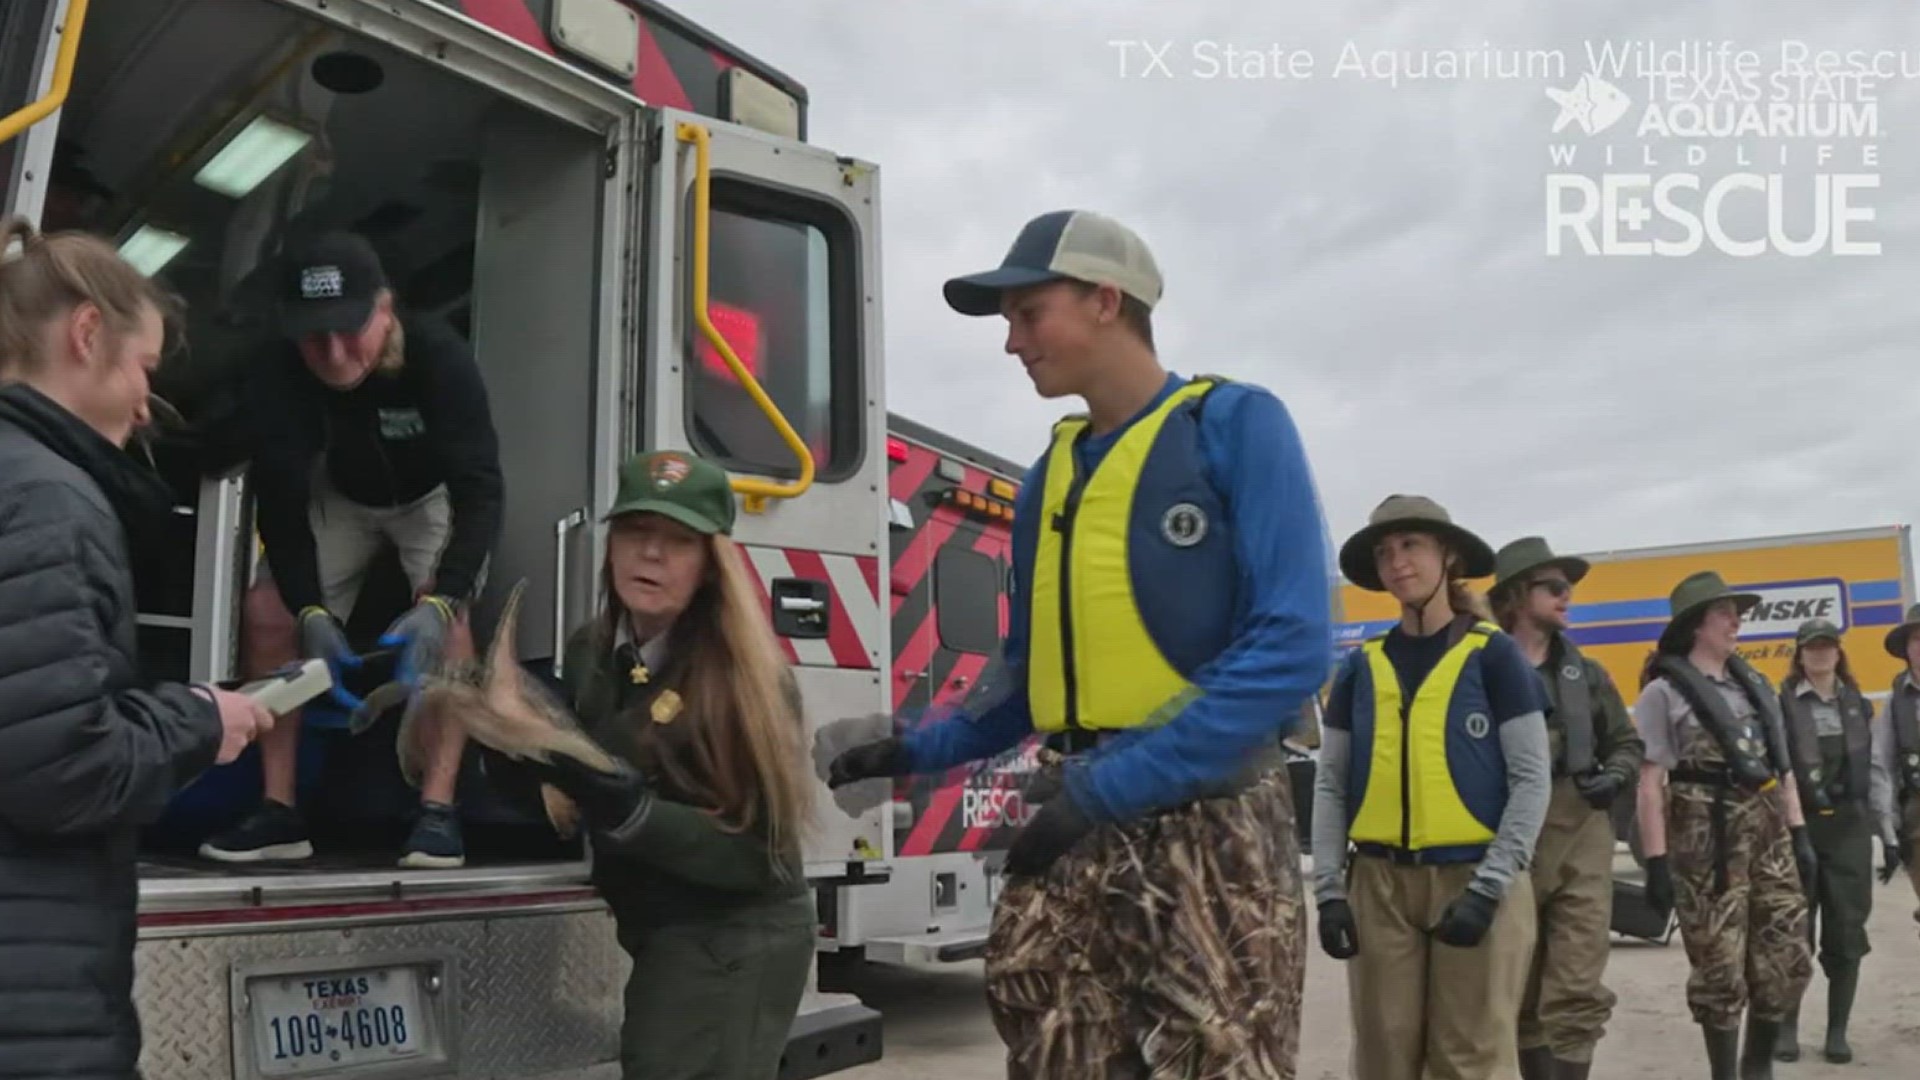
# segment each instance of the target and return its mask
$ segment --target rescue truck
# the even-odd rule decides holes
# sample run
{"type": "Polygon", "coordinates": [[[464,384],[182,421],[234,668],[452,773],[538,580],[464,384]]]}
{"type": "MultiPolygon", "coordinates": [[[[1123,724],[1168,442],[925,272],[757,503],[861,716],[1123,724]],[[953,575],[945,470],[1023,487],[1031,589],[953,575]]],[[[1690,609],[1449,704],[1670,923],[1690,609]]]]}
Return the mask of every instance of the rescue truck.
{"type": "MultiPolygon", "coordinates": [[[[892,648],[887,680],[888,706],[899,725],[914,724],[945,707],[969,704],[1006,632],[1012,593],[1010,541],[1014,499],[1026,467],[901,416],[890,414],[886,441],[889,548],[884,594],[892,648]]],[[[872,835],[857,837],[858,852],[868,860],[861,873],[823,897],[823,944],[834,951],[830,967],[841,970],[862,960],[902,963],[962,961],[982,956],[999,881],[997,873],[1013,835],[1033,814],[1021,795],[1041,742],[1036,737],[991,760],[899,782],[872,835]]]]}
{"type": "MultiPolygon", "coordinates": [[[[737,529],[801,687],[809,725],[891,710],[901,696],[962,690],[988,633],[955,614],[954,639],[919,645],[912,679],[895,678],[895,626],[910,616],[887,574],[923,549],[938,587],[952,536],[969,536],[982,560],[953,563],[951,589],[999,588],[1004,497],[976,463],[939,506],[919,506],[919,548],[890,528],[889,475],[899,482],[884,404],[877,169],[808,142],[805,87],[651,0],[10,0],[0,8],[0,211],[103,234],[187,301],[186,344],[154,386],[175,423],[140,446],[177,492],[171,531],[134,538],[143,655],[155,678],[234,679],[242,596],[256,568],[250,493],[230,442],[237,377],[270,335],[276,252],[293,232],[346,226],[372,239],[404,304],[445,318],[472,342],[493,406],[507,488],[504,526],[473,627],[487,641],[510,586],[527,583],[516,641],[530,669],[553,670],[565,633],[592,613],[602,526],[620,460],[642,447],[688,446],[729,466],[744,509],[737,529]]],[[[148,1080],[218,1077],[574,1076],[614,1060],[627,961],[588,877],[588,851],[495,796],[476,767],[459,781],[468,863],[458,870],[398,869],[395,855],[417,795],[399,778],[391,717],[357,737],[319,702],[305,711],[298,786],[319,854],[300,865],[216,866],[195,856],[199,842],[255,805],[261,785],[254,753],[192,782],[144,837],[135,994],[147,1034],[141,1068],[148,1080]]],[[[931,831],[895,830],[891,807],[849,817],[827,799],[805,869],[821,898],[824,952],[894,934],[911,920],[870,914],[902,890],[930,888],[979,923],[986,886],[961,871],[984,841],[958,824],[1008,814],[1004,795],[959,816],[942,809],[950,784],[923,795],[931,831]]],[[[879,1014],[848,995],[813,991],[795,1021],[783,1076],[817,1076],[880,1056],[879,1014]]],[[[347,631],[365,648],[407,600],[392,566],[369,582],[347,631]]]]}

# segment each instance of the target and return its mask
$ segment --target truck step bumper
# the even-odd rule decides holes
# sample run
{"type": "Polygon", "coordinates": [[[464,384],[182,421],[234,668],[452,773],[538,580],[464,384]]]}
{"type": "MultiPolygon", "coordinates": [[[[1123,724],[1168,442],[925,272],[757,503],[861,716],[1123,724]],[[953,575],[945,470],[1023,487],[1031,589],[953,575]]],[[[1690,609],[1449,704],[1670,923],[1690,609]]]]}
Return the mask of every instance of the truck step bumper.
{"type": "Polygon", "coordinates": [[[778,1074],[778,1080],[806,1080],[879,1060],[882,1052],[882,1019],[879,1013],[847,995],[829,995],[834,1002],[823,1008],[803,1013],[795,1018],[778,1074]]]}
{"type": "Polygon", "coordinates": [[[901,935],[868,938],[865,943],[867,960],[899,964],[926,963],[950,963],[979,959],[985,955],[988,933],[986,926],[934,933],[901,935]]]}

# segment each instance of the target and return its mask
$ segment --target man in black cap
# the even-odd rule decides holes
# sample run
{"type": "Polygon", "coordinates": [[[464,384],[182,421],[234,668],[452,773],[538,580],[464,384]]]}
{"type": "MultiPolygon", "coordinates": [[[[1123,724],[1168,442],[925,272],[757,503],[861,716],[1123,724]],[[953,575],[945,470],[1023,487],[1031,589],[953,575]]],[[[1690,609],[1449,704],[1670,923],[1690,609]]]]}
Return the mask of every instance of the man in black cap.
{"type": "MultiPolygon", "coordinates": [[[[487,394],[471,350],[449,327],[399,310],[378,256],[362,237],[334,232],[289,250],[282,289],[281,342],[250,376],[247,397],[253,456],[249,478],[266,559],[246,603],[242,662],[252,673],[265,672],[298,656],[324,659],[335,668],[335,700],[350,709],[360,703],[340,688],[342,670],[359,665],[343,630],[382,542],[394,545],[413,590],[414,605],[390,625],[380,644],[401,649],[397,676],[404,681],[471,652],[464,611],[478,593],[502,522],[503,482],[487,394]]],[[[258,812],[200,848],[206,858],[241,862],[306,858],[313,854],[307,828],[295,805],[296,713],[261,742],[265,801],[258,812]]],[[[465,738],[457,724],[422,733],[426,765],[420,784],[423,806],[400,864],[454,868],[464,863],[464,844],[452,798],[465,738]]]]}

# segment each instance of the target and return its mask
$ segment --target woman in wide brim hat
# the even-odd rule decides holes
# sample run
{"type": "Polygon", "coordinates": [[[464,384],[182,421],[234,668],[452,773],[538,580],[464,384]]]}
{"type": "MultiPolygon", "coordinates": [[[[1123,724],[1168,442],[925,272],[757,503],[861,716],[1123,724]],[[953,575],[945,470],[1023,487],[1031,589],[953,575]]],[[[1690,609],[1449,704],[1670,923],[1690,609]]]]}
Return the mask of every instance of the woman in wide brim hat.
{"type": "Polygon", "coordinates": [[[1383,539],[1396,533],[1424,533],[1438,537],[1455,559],[1448,576],[1452,580],[1470,580],[1490,576],[1495,570],[1495,555],[1490,545],[1472,532],[1454,523],[1449,513],[1432,499],[1415,495],[1392,495],[1385,500],[1371,513],[1368,524],[1343,543],[1339,557],[1341,571],[1348,580],[1361,588],[1378,592],[1388,591],[1379,574],[1376,546],[1383,539]]]}
{"type": "Polygon", "coordinates": [[[1670,620],[1659,636],[1656,645],[1657,652],[1684,654],[1690,650],[1694,633],[1710,608],[1722,600],[1734,601],[1736,613],[1743,619],[1761,600],[1759,594],[1735,591],[1728,586],[1718,573],[1705,571],[1690,576],[1674,589],[1670,596],[1670,620]]]}
{"type": "MultiPolygon", "coordinates": [[[[1900,733],[1909,716],[1908,706],[1920,695],[1920,658],[1910,653],[1914,631],[1920,628],[1920,603],[1908,608],[1902,623],[1888,631],[1884,643],[1887,652],[1902,663],[1903,669],[1893,684],[1886,706],[1896,753],[1891,769],[1898,822],[1895,848],[1888,853],[1881,875],[1882,884],[1890,880],[1894,871],[1903,863],[1907,869],[1916,898],[1920,898],[1920,858],[1915,857],[1914,840],[1920,833],[1920,774],[1920,761],[1915,761],[1912,746],[1920,745],[1920,720],[1915,720],[1904,736],[1900,733]]],[[[1920,922],[1920,908],[1913,912],[1915,920],[1920,922]]]]}
{"type": "Polygon", "coordinates": [[[1676,917],[1692,971],[1684,990],[1690,1015],[1702,1031],[1712,1077],[1768,1075],[1783,1026],[1812,976],[1807,889],[1817,869],[1796,787],[1772,746],[1782,739],[1774,687],[1737,657],[1740,618],[1760,601],[1756,595],[1732,589],[1716,571],[1701,571],[1684,579],[1670,594],[1670,617],[1642,674],[1642,693],[1631,711],[1646,747],[1638,797],[1638,820],[1645,857],[1647,900],[1676,917]],[[1744,887],[1727,886],[1737,868],[1744,887]]]}
{"type": "Polygon", "coordinates": [[[1340,549],[1342,573],[1360,588],[1391,593],[1402,608],[1398,625],[1345,656],[1329,697],[1316,775],[1312,849],[1321,946],[1334,959],[1347,960],[1356,1078],[1417,1074],[1510,1076],[1518,1061],[1517,1021],[1535,942],[1537,921],[1527,864],[1546,813],[1550,781],[1544,690],[1514,640],[1487,619],[1484,603],[1465,583],[1494,572],[1494,551],[1429,498],[1395,494],[1340,549]]]}

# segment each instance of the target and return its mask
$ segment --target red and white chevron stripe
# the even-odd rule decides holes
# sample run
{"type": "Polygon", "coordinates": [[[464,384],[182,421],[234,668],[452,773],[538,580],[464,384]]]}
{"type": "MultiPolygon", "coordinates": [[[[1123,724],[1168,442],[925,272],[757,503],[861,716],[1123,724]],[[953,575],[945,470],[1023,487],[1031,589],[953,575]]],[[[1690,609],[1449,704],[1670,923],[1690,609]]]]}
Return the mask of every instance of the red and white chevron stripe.
{"type": "Polygon", "coordinates": [[[881,667],[882,613],[878,587],[879,559],[774,547],[744,546],[750,568],[756,576],[760,593],[771,607],[771,582],[781,578],[802,578],[828,582],[831,608],[828,637],[821,639],[778,638],[792,663],[807,666],[866,669],[881,667]]]}

